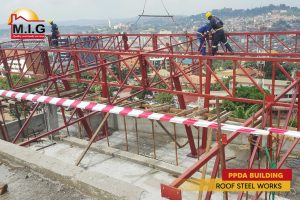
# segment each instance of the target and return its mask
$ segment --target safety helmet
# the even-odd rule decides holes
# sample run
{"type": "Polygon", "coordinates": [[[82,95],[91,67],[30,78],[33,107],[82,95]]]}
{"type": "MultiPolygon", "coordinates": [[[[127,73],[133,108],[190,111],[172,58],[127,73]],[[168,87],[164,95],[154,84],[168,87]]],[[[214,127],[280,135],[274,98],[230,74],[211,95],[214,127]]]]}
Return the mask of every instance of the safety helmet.
{"type": "Polygon", "coordinates": [[[53,20],[48,20],[48,23],[51,24],[53,23],[53,20]]]}
{"type": "Polygon", "coordinates": [[[207,13],[206,11],[205,17],[206,15],[206,19],[207,19],[212,16],[212,12],[208,11],[207,13]]]}

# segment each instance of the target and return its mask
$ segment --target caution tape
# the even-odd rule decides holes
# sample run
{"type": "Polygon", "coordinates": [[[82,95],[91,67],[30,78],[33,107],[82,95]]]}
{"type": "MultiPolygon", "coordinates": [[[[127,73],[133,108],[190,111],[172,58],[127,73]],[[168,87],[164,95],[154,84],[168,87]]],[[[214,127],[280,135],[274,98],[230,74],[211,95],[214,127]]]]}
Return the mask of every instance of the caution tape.
{"type": "MultiPolygon", "coordinates": [[[[205,120],[199,120],[182,117],[179,117],[170,115],[151,112],[131,108],[127,107],[123,107],[111,105],[101,104],[95,102],[91,102],[75,100],[46,96],[17,92],[4,90],[0,90],[0,96],[6,97],[19,100],[25,100],[33,102],[37,102],[59,106],[82,109],[92,111],[97,111],[125,116],[128,116],[137,118],[141,118],[159,121],[186,125],[198,127],[202,127],[216,129],[218,128],[218,123],[205,120]]],[[[300,132],[275,128],[269,128],[265,130],[234,125],[227,124],[221,123],[221,130],[224,131],[236,132],[242,133],[260,135],[269,135],[270,132],[282,135],[293,137],[300,138],[300,132]]]]}

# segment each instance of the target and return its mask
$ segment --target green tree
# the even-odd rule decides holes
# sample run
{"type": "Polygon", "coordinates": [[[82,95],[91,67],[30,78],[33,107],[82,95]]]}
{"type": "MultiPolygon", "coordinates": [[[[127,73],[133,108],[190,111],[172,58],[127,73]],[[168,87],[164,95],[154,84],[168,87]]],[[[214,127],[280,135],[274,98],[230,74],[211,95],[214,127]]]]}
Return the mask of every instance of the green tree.
{"type": "MultiPolygon", "coordinates": [[[[36,80],[35,78],[27,77],[22,77],[22,80],[21,78],[20,80],[21,76],[17,74],[12,74],[11,77],[11,79],[13,83],[14,84],[18,83],[18,85],[25,85],[30,83],[36,80]]],[[[8,81],[7,83],[7,78],[5,77],[0,77],[0,88],[3,89],[7,90],[12,89],[9,86],[8,81]]],[[[27,88],[29,89],[24,90],[24,92],[31,92],[35,89],[31,88],[27,88]]]]}
{"type": "Polygon", "coordinates": [[[289,121],[288,126],[293,127],[295,127],[296,129],[297,125],[297,118],[296,117],[292,117],[289,121]]]}
{"type": "Polygon", "coordinates": [[[114,86],[110,87],[109,88],[109,95],[112,96],[113,96],[113,92],[118,91],[118,88],[114,86]]]}
{"type": "Polygon", "coordinates": [[[102,91],[102,86],[100,85],[93,85],[90,90],[95,93],[101,93],[102,91]]]}
{"type": "Polygon", "coordinates": [[[16,118],[17,118],[17,114],[16,109],[16,107],[20,116],[27,117],[30,113],[30,107],[25,105],[18,102],[16,105],[17,106],[15,106],[11,104],[10,105],[10,109],[9,111],[10,115],[16,118]]]}
{"type": "Polygon", "coordinates": [[[162,93],[164,92],[160,93],[156,96],[155,97],[155,101],[161,104],[165,103],[169,103],[172,104],[173,102],[173,95],[169,93],[162,93]]]}
{"type": "MultiPolygon", "coordinates": [[[[300,70],[300,64],[298,63],[283,63],[282,66],[291,76],[293,72],[294,71],[296,71],[300,70]]],[[[267,79],[272,79],[272,63],[270,62],[266,62],[264,69],[265,77],[267,79]]],[[[275,79],[278,80],[288,80],[286,76],[276,67],[275,75],[275,79]]]]}
{"type": "MultiPolygon", "coordinates": [[[[211,90],[215,91],[219,91],[224,89],[222,87],[218,82],[216,83],[211,84],[211,90]]],[[[227,88],[229,88],[229,84],[232,79],[231,75],[230,77],[224,78],[222,78],[222,81],[227,88]]]]}
{"type": "Polygon", "coordinates": [[[210,87],[212,91],[220,91],[222,88],[220,84],[218,83],[214,83],[210,85],[212,86],[210,87]]]}
{"type": "MultiPolygon", "coordinates": [[[[139,99],[144,99],[145,97],[145,95],[153,95],[152,91],[143,91],[139,93],[135,96],[139,99]]],[[[131,94],[134,94],[139,91],[139,89],[135,89],[135,88],[131,90],[131,94]]]]}
{"type": "Polygon", "coordinates": [[[233,69],[233,62],[228,60],[214,60],[212,64],[212,70],[217,71],[215,70],[220,70],[233,69]]]}
{"type": "MultiPolygon", "coordinates": [[[[232,111],[232,116],[238,118],[246,119],[249,118],[261,108],[261,105],[247,103],[241,102],[234,102],[226,100],[224,102],[223,100],[222,108],[223,110],[232,111]]],[[[262,100],[264,99],[264,95],[254,86],[248,87],[250,86],[241,86],[237,88],[236,89],[236,97],[239,98],[244,98],[258,100],[262,100]]],[[[270,93],[266,91],[264,91],[268,94],[270,93]]]]}
{"type": "Polygon", "coordinates": [[[249,67],[256,68],[257,68],[257,63],[254,61],[247,61],[244,63],[244,67],[249,68],[249,67]]]}

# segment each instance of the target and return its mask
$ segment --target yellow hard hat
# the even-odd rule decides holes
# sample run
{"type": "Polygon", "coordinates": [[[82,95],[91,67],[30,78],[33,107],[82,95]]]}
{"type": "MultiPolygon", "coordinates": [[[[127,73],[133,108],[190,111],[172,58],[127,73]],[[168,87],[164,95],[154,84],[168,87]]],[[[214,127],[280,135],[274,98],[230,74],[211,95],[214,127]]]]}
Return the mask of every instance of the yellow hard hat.
{"type": "Polygon", "coordinates": [[[48,20],[49,25],[50,24],[53,23],[53,20],[48,20]]]}
{"type": "Polygon", "coordinates": [[[212,16],[212,12],[208,11],[207,13],[206,11],[205,17],[206,15],[206,19],[207,19],[212,16]]]}

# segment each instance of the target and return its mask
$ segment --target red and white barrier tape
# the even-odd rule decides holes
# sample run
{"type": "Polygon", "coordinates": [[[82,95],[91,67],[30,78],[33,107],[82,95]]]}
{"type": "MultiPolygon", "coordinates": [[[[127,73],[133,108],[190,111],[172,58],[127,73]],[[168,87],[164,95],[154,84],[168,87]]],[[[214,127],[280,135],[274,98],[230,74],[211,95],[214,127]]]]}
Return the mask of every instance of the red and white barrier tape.
{"type": "MultiPolygon", "coordinates": [[[[19,100],[25,100],[33,102],[38,102],[46,104],[52,104],[52,105],[83,109],[91,111],[98,111],[132,117],[149,119],[174,123],[178,124],[189,125],[199,127],[204,127],[216,129],[218,128],[218,123],[204,120],[197,120],[193,119],[162,114],[151,112],[144,111],[136,109],[129,108],[116,106],[83,101],[73,100],[61,98],[23,93],[11,91],[4,90],[0,90],[0,96],[7,97],[19,100]]],[[[226,131],[237,131],[241,133],[246,133],[258,135],[269,135],[270,132],[288,136],[293,137],[300,138],[300,132],[296,131],[285,130],[276,128],[269,128],[266,130],[226,124],[221,123],[221,130],[226,131]]]]}

